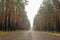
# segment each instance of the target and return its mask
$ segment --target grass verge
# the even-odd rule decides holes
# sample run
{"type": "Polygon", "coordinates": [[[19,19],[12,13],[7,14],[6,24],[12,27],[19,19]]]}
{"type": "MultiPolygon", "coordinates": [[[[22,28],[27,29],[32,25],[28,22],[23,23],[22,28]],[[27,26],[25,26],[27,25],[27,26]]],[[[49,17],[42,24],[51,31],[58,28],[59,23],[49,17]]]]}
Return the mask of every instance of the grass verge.
{"type": "Polygon", "coordinates": [[[8,34],[9,32],[0,31],[0,35],[8,34]]]}
{"type": "Polygon", "coordinates": [[[40,31],[51,35],[60,36],[60,32],[52,32],[44,31],[40,31]]]}
{"type": "Polygon", "coordinates": [[[57,36],[60,36],[60,33],[56,32],[55,33],[53,32],[46,32],[49,34],[57,36]]]}
{"type": "Polygon", "coordinates": [[[13,31],[0,31],[0,35],[3,35],[12,33],[17,32],[22,32],[26,30],[15,30],[13,31]]]}

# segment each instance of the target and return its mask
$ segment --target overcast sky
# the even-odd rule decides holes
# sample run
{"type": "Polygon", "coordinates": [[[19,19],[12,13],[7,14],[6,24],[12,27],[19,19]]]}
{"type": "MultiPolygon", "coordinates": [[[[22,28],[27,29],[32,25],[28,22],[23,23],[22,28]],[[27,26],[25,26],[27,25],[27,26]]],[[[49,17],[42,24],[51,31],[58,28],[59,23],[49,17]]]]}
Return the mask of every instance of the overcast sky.
{"type": "Polygon", "coordinates": [[[30,1],[27,3],[29,4],[25,6],[25,10],[27,11],[27,15],[29,20],[31,24],[32,27],[33,23],[33,20],[35,16],[36,15],[41,3],[42,3],[42,0],[27,0],[30,1]]]}

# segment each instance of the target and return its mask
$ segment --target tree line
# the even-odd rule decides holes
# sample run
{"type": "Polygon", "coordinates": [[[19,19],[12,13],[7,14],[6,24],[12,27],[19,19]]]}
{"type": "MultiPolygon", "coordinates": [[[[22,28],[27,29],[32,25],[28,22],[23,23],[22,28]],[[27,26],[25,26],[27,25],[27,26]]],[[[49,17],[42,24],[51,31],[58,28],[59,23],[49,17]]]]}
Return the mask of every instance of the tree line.
{"type": "Polygon", "coordinates": [[[27,0],[0,0],[0,30],[2,31],[6,31],[19,30],[29,30],[30,26],[30,23],[27,17],[25,9],[25,6],[27,2],[27,0]]]}
{"type": "Polygon", "coordinates": [[[56,32],[60,32],[60,1],[58,0],[43,0],[43,3],[42,3],[37,15],[35,16],[34,20],[33,29],[35,30],[48,31],[56,32]]]}

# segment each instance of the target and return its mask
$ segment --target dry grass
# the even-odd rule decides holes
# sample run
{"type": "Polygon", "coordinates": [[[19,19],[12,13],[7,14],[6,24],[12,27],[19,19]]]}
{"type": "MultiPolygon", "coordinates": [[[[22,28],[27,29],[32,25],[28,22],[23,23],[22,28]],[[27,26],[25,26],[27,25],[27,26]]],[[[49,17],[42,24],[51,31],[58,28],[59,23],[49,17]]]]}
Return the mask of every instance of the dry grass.
{"type": "Polygon", "coordinates": [[[6,32],[0,31],[0,35],[3,35],[8,33],[10,32],[6,32]]]}

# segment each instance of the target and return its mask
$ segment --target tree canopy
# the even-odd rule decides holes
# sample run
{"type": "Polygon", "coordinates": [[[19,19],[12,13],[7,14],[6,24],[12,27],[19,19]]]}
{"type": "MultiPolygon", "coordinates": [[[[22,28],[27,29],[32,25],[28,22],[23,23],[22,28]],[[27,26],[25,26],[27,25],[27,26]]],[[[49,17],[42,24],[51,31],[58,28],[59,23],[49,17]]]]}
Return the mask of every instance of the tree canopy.
{"type": "Polygon", "coordinates": [[[30,26],[30,23],[28,19],[26,14],[25,7],[27,0],[0,0],[0,30],[4,31],[2,30],[6,31],[5,30],[7,31],[14,30],[29,30],[30,26]],[[1,17],[2,17],[2,18],[1,19],[1,17]]]}
{"type": "Polygon", "coordinates": [[[33,28],[34,30],[38,30],[51,31],[59,31],[60,33],[60,15],[58,14],[60,14],[59,10],[60,12],[59,5],[60,1],[57,0],[43,0],[43,2],[44,3],[40,4],[44,6],[41,6],[39,10],[37,15],[35,17],[34,22],[33,26],[34,24],[33,28]],[[55,3],[53,2],[55,1],[55,3]]]}

